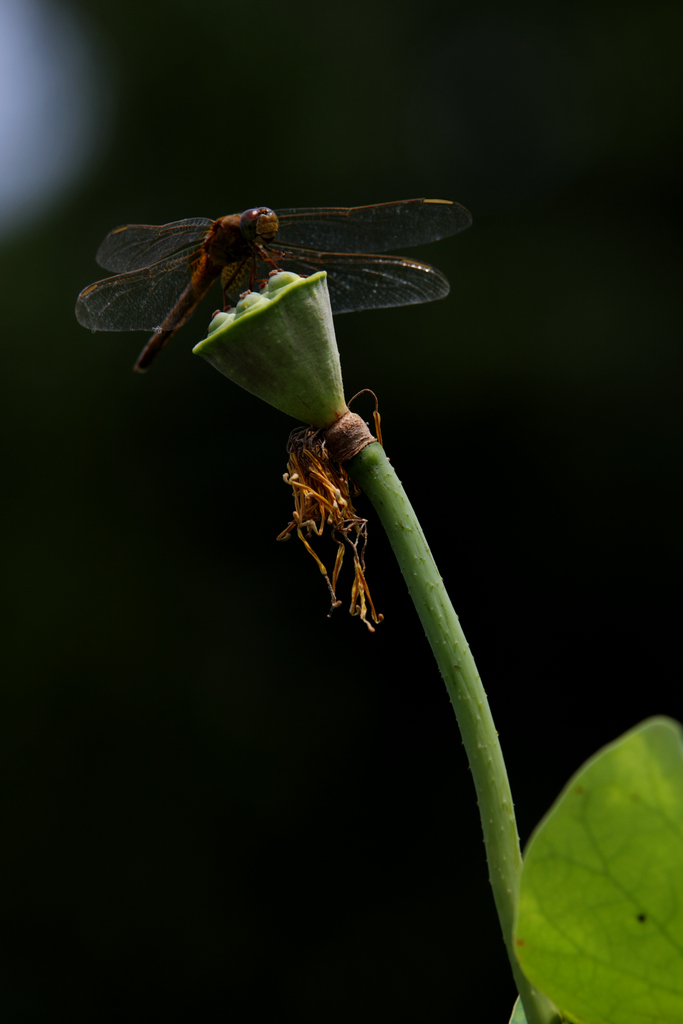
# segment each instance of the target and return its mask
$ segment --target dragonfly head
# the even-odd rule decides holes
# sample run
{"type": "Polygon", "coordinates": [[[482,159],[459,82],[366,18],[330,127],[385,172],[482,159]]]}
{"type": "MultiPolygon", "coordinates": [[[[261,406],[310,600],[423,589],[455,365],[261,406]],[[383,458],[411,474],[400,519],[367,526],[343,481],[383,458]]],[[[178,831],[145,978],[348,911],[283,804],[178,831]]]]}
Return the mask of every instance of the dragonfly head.
{"type": "Polygon", "coordinates": [[[241,214],[240,221],[240,229],[244,238],[250,242],[259,242],[267,244],[273,241],[278,231],[279,223],[276,214],[270,209],[266,207],[248,209],[241,214]]]}

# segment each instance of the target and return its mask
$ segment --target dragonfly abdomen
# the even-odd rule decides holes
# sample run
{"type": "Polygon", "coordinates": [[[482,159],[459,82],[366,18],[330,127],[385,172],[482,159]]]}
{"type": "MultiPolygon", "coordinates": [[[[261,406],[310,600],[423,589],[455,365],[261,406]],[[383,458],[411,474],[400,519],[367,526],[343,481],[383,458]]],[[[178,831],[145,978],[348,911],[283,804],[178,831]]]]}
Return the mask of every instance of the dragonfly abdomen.
{"type": "Polygon", "coordinates": [[[143,373],[170,339],[190,318],[220,273],[220,268],[204,253],[193,273],[192,278],[175,305],[158,329],[149,339],[135,363],[134,370],[143,373]]]}

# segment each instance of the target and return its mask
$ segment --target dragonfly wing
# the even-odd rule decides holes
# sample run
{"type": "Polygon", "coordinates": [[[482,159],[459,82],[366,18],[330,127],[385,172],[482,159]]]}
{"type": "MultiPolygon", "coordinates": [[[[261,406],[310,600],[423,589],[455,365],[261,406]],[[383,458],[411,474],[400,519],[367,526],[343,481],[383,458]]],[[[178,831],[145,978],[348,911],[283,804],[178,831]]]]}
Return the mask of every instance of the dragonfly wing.
{"type": "Polygon", "coordinates": [[[204,218],[190,218],[159,226],[149,225],[125,225],[114,229],[105,237],[96,254],[97,263],[105,269],[118,273],[131,272],[151,265],[183,247],[197,242],[202,239],[214,221],[204,218]]]}
{"type": "Polygon", "coordinates": [[[280,225],[275,245],[301,245],[326,251],[358,253],[365,251],[374,253],[423,244],[453,235],[470,226],[473,218],[465,208],[451,201],[430,199],[415,199],[353,208],[317,208],[276,211],[280,225]]]}
{"type": "Polygon", "coordinates": [[[445,297],[451,289],[448,280],[439,270],[427,264],[406,257],[318,252],[291,249],[291,256],[277,260],[281,268],[305,275],[309,275],[323,269],[328,272],[328,285],[333,313],[351,312],[364,309],[392,307],[426,302],[445,297]]]}
{"type": "Polygon", "coordinates": [[[178,325],[167,319],[189,284],[199,253],[189,257],[185,254],[171,256],[150,267],[104,279],[88,286],[79,295],[76,306],[76,317],[84,327],[100,331],[159,330],[163,324],[165,330],[178,325]]]}

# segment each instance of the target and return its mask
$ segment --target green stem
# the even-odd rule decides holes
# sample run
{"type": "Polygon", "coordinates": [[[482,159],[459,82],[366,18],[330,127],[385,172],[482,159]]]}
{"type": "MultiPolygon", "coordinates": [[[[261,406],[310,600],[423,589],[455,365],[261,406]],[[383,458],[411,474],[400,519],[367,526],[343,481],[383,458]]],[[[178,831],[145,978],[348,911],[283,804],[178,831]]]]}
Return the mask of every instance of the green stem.
{"type": "Polygon", "coordinates": [[[528,1024],[547,1024],[558,1019],[556,1010],[543,994],[534,989],[522,973],[513,951],[513,923],[521,874],[522,860],[510,788],[501,748],[488,703],[474,660],[415,514],[399,481],[380,444],[372,443],[346,464],[347,470],[373,504],[386,531],[440,669],[458,722],[474,781],[482,824],[491,885],[507,951],[517,988],[522,1000],[528,1024]]]}

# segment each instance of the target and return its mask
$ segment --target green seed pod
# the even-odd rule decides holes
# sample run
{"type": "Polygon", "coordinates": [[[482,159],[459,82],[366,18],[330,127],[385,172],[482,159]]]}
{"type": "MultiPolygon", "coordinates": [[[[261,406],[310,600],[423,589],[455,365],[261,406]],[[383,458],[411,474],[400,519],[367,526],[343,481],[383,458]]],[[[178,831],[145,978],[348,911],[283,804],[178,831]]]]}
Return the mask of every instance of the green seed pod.
{"type": "Polygon", "coordinates": [[[346,412],[338,350],[334,330],[325,271],[304,278],[289,272],[281,272],[271,277],[264,291],[248,293],[238,304],[234,312],[216,314],[210,326],[208,336],[193,349],[233,382],[287,414],[316,428],[328,427],[346,412]]]}

